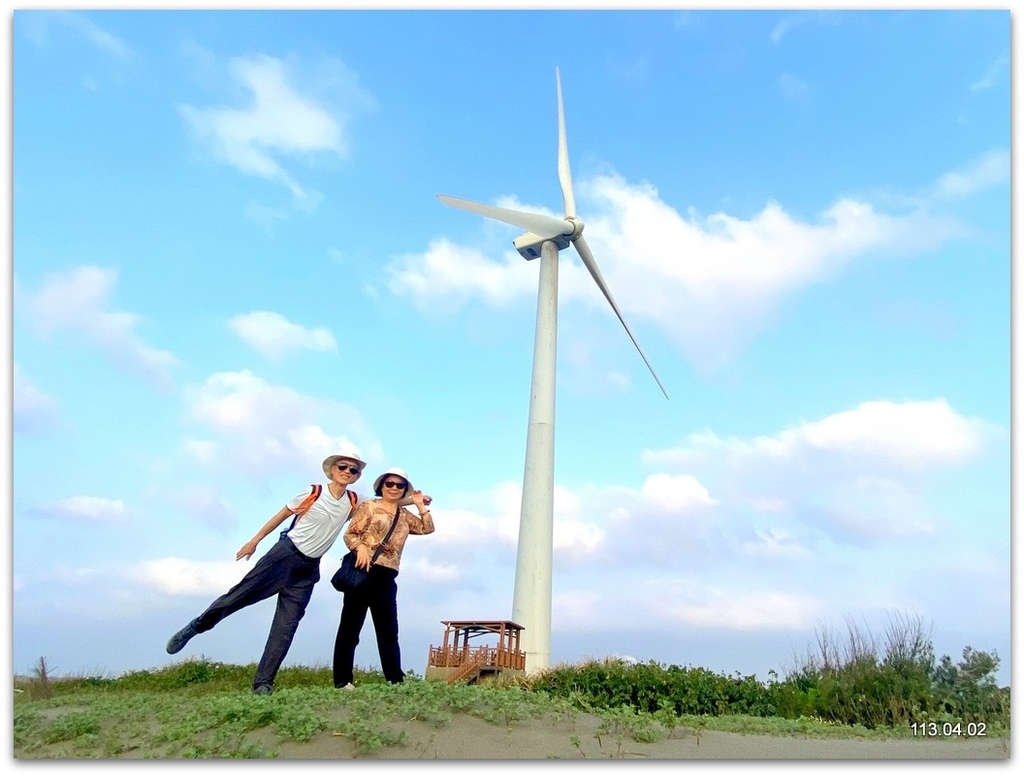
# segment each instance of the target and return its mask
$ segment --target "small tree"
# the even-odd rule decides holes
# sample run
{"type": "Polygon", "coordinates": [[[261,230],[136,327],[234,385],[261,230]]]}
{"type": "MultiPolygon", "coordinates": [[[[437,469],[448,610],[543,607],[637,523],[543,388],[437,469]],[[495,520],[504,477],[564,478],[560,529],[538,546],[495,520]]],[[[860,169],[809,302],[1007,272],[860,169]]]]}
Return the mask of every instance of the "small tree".
{"type": "Polygon", "coordinates": [[[41,656],[34,668],[29,687],[29,697],[35,700],[48,699],[53,697],[54,693],[50,680],[49,671],[45,656],[41,656]]]}
{"type": "Polygon", "coordinates": [[[994,676],[1001,662],[996,652],[988,653],[966,646],[962,653],[962,660],[955,666],[950,656],[943,656],[933,672],[933,688],[942,712],[957,721],[972,722],[984,722],[1008,719],[1009,696],[998,687],[994,676]]]}

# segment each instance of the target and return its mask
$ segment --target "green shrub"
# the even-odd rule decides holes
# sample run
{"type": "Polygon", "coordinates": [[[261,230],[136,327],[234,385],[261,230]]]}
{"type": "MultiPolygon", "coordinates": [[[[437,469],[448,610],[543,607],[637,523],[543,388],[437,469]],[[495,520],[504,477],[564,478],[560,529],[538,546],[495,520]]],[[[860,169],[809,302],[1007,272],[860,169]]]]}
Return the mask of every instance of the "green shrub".
{"type": "Polygon", "coordinates": [[[602,661],[591,661],[574,666],[559,666],[545,672],[531,683],[532,689],[582,701],[592,708],[611,709],[626,706],[645,713],[665,713],[668,709],[679,715],[685,714],[698,715],[747,714],[769,716],[775,713],[774,698],[754,676],[716,674],[706,669],[672,665],[666,666],[653,661],[646,663],[629,663],[615,658],[602,661]]]}
{"type": "Polygon", "coordinates": [[[740,715],[818,720],[869,729],[908,729],[912,723],[933,720],[988,723],[992,731],[1009,729],[1010,717],[1009,688],[998,689],[994,677],[999,664],[998,656],[967,647],[958,666],[945,656],[936,664],[929,631],[916,616],[893,614],[881,639],[849,620],[844,639],[821,627],[817,630],[817,653],[808,654],[781,682],[773,671],[765,684],[753,676],[715,674],[707,669],[655,663],[632,663],[620,659],[592,660],[576,665],[562,665],[549,669],[530,682],[531,689],[571,700],[577,707],[588,711],[613,710],[623,706],[664,719],[671,713],[678,717],[740,715]]]}

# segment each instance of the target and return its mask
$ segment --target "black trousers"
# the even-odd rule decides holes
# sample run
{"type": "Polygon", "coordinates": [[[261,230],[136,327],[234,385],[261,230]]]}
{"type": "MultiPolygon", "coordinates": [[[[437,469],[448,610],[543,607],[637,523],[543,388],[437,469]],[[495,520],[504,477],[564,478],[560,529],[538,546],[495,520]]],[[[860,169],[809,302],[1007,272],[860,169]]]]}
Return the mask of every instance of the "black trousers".
{"type": "Polygon", "coordinates": [[[224,618],[245,607],[277,594],[278,602],[268,638],[252,684],[253,688],[263,685],[273,686],[276,675],[285,657],[311,597],[314,586],[319,579],[320,560],[303,555],[288,538],[283,535],[272,547],[234,587],[214,601],[193,623],[197,632],[201,633],[211,629],[224,618]]]}
{"type": "Polygon", "coordinates": [[[333,665],[333,679],[335,687],[341,687],[353,681],[354,658],[360,635],[368,610],[372,618],[382,671],[386,680],[392,684],[404,681],[398,636],[397,593],[397,571],[374,564],[367,580],[360,588],[344,594],[344,601],[334,648],[333,665]]]}

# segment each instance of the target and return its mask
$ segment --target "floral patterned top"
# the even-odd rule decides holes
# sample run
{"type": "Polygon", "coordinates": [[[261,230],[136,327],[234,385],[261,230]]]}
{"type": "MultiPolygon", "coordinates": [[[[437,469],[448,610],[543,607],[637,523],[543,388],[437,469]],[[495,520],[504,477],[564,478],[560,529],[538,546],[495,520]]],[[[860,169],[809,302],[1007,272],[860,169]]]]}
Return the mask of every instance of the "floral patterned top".
{"type": "MultiPolygon", "coordinates": [[[[389,505],[381,499],[359,501],[342,539],[351,551],[361,544],[365,545],[372,556],[390,528],[395,514],[395,507],[389,505]]],[[[402,506],[400,509],[398,521],[384,549],[374,563],[398,571],[405,542],[410,534],[423,535],[432,533],[435,529],[430,512],[421,518],[402,506]]]]}

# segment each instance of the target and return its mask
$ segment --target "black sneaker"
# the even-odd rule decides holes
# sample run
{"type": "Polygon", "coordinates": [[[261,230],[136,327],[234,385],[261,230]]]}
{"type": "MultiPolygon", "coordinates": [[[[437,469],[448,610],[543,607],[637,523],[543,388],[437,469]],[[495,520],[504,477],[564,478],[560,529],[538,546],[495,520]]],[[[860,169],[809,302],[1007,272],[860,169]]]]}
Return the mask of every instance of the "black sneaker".
{"type": "Polygon", "coordinates": [[[193,620],[171,637],[166,646],[167,653],[171,654],[175,654],[181,650],[187,643],[192,638],[198,633],[195,629],[193,620]]]}
{"type": "Polygon", "coordinates": [[[253,693],[257,695],[271,695],[273,692],[273,686],[264,684],[262,685],[258,685],[253,688],[253,693]]]}

